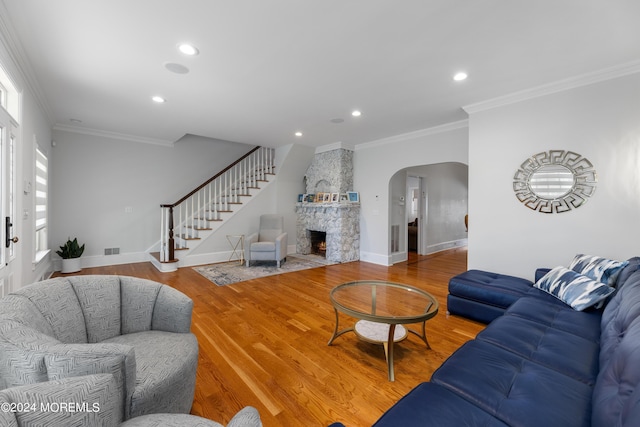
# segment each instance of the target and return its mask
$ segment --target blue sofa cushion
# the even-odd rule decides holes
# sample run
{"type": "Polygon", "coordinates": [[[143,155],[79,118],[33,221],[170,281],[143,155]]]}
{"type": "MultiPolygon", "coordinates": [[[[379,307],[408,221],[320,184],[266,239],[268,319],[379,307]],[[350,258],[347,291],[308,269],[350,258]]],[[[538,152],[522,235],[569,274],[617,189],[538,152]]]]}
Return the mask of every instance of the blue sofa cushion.
{"type": "Polygon", "coordinates": [[[528,280],[516,277],[478,270],[469,270],[452,278],[449,283],[449,294],[499,307],[506,308],[522,296],[531,288],[533,283],[528,280]]]}
{"type": "Polygon", "coordinates": [[[593,280],[612,286],[616,283],[617,276],[628,263],[628,261],[618,261],[589,255],[579,254],[574,257],[569,267],[569,268],[577,273],[581,274],[590,278],[593,280]]]}
{"type": "Polygon", "coordinates": [[[580,312],[574,310],[570,307],[549,295],[549,299],[559,302],[556,304],[547,304],[541,303],[540,298],[534,297],[523,297],[511,306],[504,314],[523,318],[580,336],[594,342],[600,342],[601,323],[602,311],[591,309],[580,312]]]}
{"type": "Polygon", "coordinates": [[[372,427],[401,427],[423,426],[454,427],[469,426],[506,427],[507,425],[464,399],[448,389],[432,383],[422,383],[414,388],[381,417],[372,427]]]}
{"type": "Polygon", "coordinates": [[[591,306],[596,306],[616,290],[615,289],[601,282],[595,281],[572,270],[560,266],[553,269],[534,284],[535,287],[547,292],[561,300],[579,312],[591,306]]]}
{"type": "Polygon", "coordinates": [[[583,427],[590,426],[592,387],[586,384],[483,341],[475,340],[465,344],[458,350],[433,374],[431,382],[442,385],[492,415],[509,425],[540,427],[583,427]]]}
{"type": "Polygon", "coordinates": [[[449,294],[447,297],[447,311],[451,314],[458,315],[487,324],[504,314],[506,308],[498,307],[469,299],[449,294]]]}
{"type": "Polygon", "coordinates": [[[570,333],[552,328],[548,326],[515,316],[502,316],[491,323],[488,327],[478,334],[477,339],[487,342],[512,352],[524,358],[540,364],[563,374],[590,385],[595,383],[599,367],[599,347],[598,343],[570,333]]]}

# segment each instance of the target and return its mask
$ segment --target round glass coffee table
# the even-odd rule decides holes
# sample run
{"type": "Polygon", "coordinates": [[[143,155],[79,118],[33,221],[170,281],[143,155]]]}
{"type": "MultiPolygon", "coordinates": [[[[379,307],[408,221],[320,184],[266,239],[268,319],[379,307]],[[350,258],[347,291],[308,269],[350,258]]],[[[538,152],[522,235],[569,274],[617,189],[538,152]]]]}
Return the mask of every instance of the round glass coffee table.
{"type": "Polygon", "coordinates": [[[334,308],[336,319],[334,333],[327,345],[331,345],[336,338],[347,332],[353,331],[359,338],[369,342],[384,345],[388,369],[389,381],[394,381],[393,350],[394,343],[407,337],[408,331],[422,339],[428,348],[430,348],[426,335],[426,321],[438,314],[439,304],[431,294],[409,285],[383,281],[355,281],[342,284],[331,290],[330,298],[334,308]],[[339,311],[359,320],[352,326],[339,331],[339,311]],[[401,325],[422,323],[421,332],[415,331],[401,325]]]}

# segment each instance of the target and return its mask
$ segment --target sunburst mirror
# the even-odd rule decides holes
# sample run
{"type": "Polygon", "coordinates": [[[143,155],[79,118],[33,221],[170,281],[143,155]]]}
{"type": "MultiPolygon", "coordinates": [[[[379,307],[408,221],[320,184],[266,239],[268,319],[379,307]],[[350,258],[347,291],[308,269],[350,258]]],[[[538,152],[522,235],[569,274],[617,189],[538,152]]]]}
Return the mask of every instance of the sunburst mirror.
{"type": "Polygon", "coordinates": [[[591,162],[580,154],[565,150],[551,150],[535,154],[524,161],[514,176],[513,187],[516,196],[524,205],[533,210],[544,213],[560,213],[569,211],[583,205],[595,192],[597,180],[597,174],[591,162]]]}

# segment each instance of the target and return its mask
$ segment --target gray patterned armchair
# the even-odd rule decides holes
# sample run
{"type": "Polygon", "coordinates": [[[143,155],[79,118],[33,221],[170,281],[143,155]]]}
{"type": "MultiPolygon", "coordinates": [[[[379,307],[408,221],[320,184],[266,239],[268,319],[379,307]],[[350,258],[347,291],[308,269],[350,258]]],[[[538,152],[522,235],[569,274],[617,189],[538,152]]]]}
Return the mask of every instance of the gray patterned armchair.
{"type": "Polygon", "coordinates": [[[198,353],[198,344],[194,335],[190,333],[192,301],[182,293],[166,285],[143,279],[121,276],[73,276],[43,281],[24,287],[0,300],[0,389],[93,374],[112,374],[122,399],[122,419],[126,420],[143,414],[162,413],[189,413],[193,401],[198,353]]]}
{"type": "MultiPolygon", "coordinates": [[[[52,426],[127,427],[224,427],[220,424],[200,417],[184,414],[153,414],[136,417],[122,423],[122,409],[123,401],[114,376],[110,374],[97,374],[19,386],[0,391],[0,425],[10,427],[52,426]]],[[[252,407],[245,407],[231,419],[227,427],[262,427],[261,421],[257,410],[252,407]]]]}

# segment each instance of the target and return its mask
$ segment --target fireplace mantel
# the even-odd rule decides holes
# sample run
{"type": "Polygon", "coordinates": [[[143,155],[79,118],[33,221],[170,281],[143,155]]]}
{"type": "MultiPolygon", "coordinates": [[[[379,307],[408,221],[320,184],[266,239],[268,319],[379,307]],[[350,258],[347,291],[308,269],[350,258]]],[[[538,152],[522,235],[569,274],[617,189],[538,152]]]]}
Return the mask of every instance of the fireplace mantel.
{"type": "Polygon", "coordinates": [[[296,229],[297,234],[296,245],[296,252],[307,255],[311,250],[311,241],[309,237],[309,231],[321,231],[327,233],[326,242],[326,257],[329,262],[347,262],[359,260],[359,225],[360,203],[296,203],[297,222],[296,229]]]}

